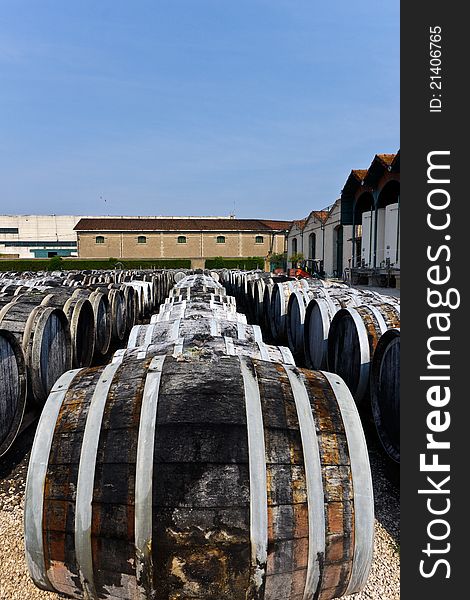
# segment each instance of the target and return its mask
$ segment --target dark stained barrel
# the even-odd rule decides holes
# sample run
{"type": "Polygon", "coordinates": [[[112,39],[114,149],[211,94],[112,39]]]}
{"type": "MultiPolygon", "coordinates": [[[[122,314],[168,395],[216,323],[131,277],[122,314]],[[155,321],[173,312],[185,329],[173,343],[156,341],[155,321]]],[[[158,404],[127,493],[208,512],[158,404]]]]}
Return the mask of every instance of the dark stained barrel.
{"type": "Polygon", "coordinates": [[[342,377],[347,384],[356,402],[360,403],[366,395],[369,389],[370,366],[379,339],[389,328],[398,328],[400,324],[400,318],[399,305],[384,304],[376,305],[364,305],[342,309],[336,313],[331,323],[328,339],[328,368],[342,377]]]}
{"type": "Polygon", "coordinates": [[[299,370],[295,367],[231,356],[209,361],[158,356],[151,359],[117,361],[104,368],[68,372],[58,381],[41,416],[30,458],[25,503],[25,541],[27,561],[32,578],[39,587],[77,598],[115,598],[268,600],[331,599],[362,590],[373,558],[373,497],[367,450],[357,410],[348,389],[337,375],[299,370]]]}
{"type": "Polygon", "coordinates": [[[396,462],[400,462],[400,329],[390,329],[383,334],[378,343],[373,358],[370,377],[371,405],[373,417],[379,438],[388,456],[396,462]]]}
{"type": "Polygon", "coordinates": [[[6,453],[15,439],[20,428],[26,404],[26,370],[23,352],[20,344],[12,333],[0,328],[0,456],[6,453]]]}
{"type": "Polygon", "coordinates": [[[112,326],[109,301],[106,293],[96,290],[91,292],[86,289],[78,289],[73,292],[72,297],[83,297],[88,298],[92,306],[94,315],[95,337],[95,354],[99,356],[103,356],[107,354],[111,341],[111,326],[112,326]]]}
{"type": "Polygon", "coordinates": [[[91,366],[94,352],[95,336],[95,331],[93,307],[87,298],[73,297],[72,292],[67,290],[65,294],[61,292],[57,293],[52,293],[45,296],[41,303],[44,306],[53,306],[62,308],[68,320],[71,334],[72,360],[72,366],[75,368],[91,366]]]}
{"type": "Polygon", "coordinates": [[[38,404],[43,404],[56,380],[66,371],[71,368],[71,341],[70,330],[67,318],[61,309],[22,302],[20,299],[3,307],[0,311],[0,327],[8,330],[13,333],[22,346],[27,370],[29,391],[38,404]]]}
{"type": "Polygon", "coordinates": [[[126,334],[127,328],[126,304],[124,298],[123,292],[119,289],[110,289],[108,292],[108,300],[110,304],[112,338],[119,342],[123,340],[126,334]]]}

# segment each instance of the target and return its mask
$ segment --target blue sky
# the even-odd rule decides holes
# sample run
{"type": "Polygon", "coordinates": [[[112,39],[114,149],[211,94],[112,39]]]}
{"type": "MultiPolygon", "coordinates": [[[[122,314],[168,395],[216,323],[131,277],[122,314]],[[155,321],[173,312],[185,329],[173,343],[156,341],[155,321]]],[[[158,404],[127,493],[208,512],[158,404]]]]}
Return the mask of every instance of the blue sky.
{"type": "Polygon", "coordinates": [[[309,0],[43,0],[1,0],[0,11],[0,213],[190,215],[227,215],[235,210],[236,217],[298,218],[335,202],[351,168],[367,168],[375,153],[394,152],[399,148],[399,1],[374,0],[317,2],[309,0]]]}

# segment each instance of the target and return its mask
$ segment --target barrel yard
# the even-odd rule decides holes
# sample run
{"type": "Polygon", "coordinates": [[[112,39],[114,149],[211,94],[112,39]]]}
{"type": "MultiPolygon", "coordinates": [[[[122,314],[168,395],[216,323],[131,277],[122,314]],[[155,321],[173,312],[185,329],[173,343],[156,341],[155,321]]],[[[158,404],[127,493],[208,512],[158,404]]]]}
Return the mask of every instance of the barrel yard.
{"type": "Polygon", "coordinates": [[[114,271],[0,274],[0,533],[1,537],[0,598],[85,598],[181,600],[290,600],[348,598],[399,598],[398,495],[393,476],[399,463],[399,376],[400,304],[396,297],[348,286],[336,280],[298,279],[255,271],[114,271]]]}

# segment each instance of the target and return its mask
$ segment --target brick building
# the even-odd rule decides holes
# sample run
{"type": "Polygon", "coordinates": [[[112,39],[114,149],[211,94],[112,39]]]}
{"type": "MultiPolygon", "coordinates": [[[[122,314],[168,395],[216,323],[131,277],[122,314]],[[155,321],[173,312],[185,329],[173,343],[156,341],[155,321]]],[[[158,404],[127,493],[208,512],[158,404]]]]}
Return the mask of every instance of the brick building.
{"type": "Polygon", "coordinates": [[[264,257],[271,253],[281,253],[285,251],[286,236],[291,223],[286,221],[255,219],[179,217],[118,217],[114,218],[82,218],[75,227],[78,240],[78,253],[81,258],[106,258],[110,257],[127,259],[146,258],[190,259],[193,267],[203,267],[205,259],[216,257],[232,258],[257,256],[264,257]]]}

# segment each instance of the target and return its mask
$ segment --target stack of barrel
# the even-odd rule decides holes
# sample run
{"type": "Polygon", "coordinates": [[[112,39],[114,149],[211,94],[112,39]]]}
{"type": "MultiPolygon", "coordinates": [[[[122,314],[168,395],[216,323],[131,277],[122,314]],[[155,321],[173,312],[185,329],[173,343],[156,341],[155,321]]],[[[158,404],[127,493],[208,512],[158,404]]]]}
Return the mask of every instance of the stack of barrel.
{"type": "Polygon", "coordinates": [[[17,436],[24,421],[26,407],[30,407],[29,416],[37,416],[56,380],[67,370],[99,364],[106,360],[111,348],[122,346],[135,323],[147,321],[174,280],[175,273],[126,272],[92,273],[87,272],[2,274],[0,281],[0,362],[0,457],[8,450],[17,436]]]}
{"type": "Polygon", "coordinates": [[[206,274],[181,276],[150,324],[133,327],[127,349],[118,351],[106,367],[70,370],[57,381],[44,408],[36,434],[28,472],[25,511],[25,540],[27,561],[32,578],[39,587],[77,598],[143,598],[161,600],[182,598],[248,600],[317,598],[326,600],[361,591],[365,584],[373,557],[373,496],[366,444],[358,413],[348,388],[338,375],[296,368],[289,349],[264,345],[259,326],[248,324],[217,279],[206,274]]]}
{"type": "Polygon", "coordinates": [[[351,288],[342,283],[313,279],[273,278],[268,274],[257,272],[222,272],[222,279],[229,282],[241,306],[245,306],[252,322],[260,324],[266,337],[274,343],[288,343],[297,364],[313,369],[327,369],[340,375],[347,384],[357,404],[363,408],[371,406],[373,419],[380,440],[388,456],[398,463],[400,458],[399,443],[400,422],[399,403],[399,385],[400,307],[398,298],[368,290],[351,288]]]}

